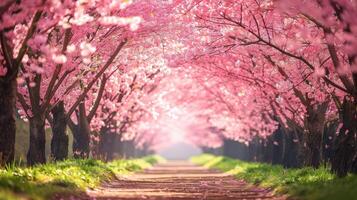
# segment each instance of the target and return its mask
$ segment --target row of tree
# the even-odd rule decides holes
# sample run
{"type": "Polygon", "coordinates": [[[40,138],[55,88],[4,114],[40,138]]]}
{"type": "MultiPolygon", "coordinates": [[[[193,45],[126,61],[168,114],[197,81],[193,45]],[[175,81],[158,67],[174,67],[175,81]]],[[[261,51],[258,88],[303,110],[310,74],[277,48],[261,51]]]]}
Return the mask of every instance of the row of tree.
{"type": "Polygon", "coordinates": [[[134,3],[127,1],[39,1],[28,0],[20,1],[7,0],[0,3],[0,40],[1,44],[0,63],[0,165],[13,163],[17,115],[29,123],[30,146],[27,155],[27,164],[32,165],[46,162],[45,147],[46,142],[45,129],[50,127],[52,132],[51,149],[51,159],[62,160],[68,157],[68,127],[73,135],[73,154],[75,158],[87,158],[91,155],[105,159],[112,159],[114,150],[106,150],[108,143],[112,142],[109,135],[116,132],[119,142],[127,137],[131,141],[140,140],[142,145],[149,143],[137,132],[129,130],[142,118],[150,118],[150,113],[143,109],[141,98],[150,91],[165,73],[162,65],[155,63],[161,47],[152,45],[161,39],[151,32],[159,31],[166,22],[160,18],[169,15],[172,4],[165,5],[155,1],[139,1],[134,3]],[[164,11],[165,15],[157,16],[164,11]],[[143,48],[144,45],[153,48],[143,48]]]}
{"type": "Polygon", "coordinates": [[[0,40],[1,44],[0,89],[0,160],[2,164],[12,163],[15,133],[15,112],[30,123],[30,147],[27,158],[29,165],[46,162],[45,151],[45,127],[50,126],[53,133],[52,156],[56,161],[67,157],[68,136],[65,130],[69,127],[74,137],[74,157],[87,158],[90,154],[110,160],[113,156],[102,147],[109,147],[115,132],[121,140],[132,140],[138,146],[151,149],[159,148],[169,138],[176,140],[184,132],[187,139],[200,146],[217,147],[231,140],[239,143],[236,148],[249,152],[246,159],[281,163],[288,167],[305,165],[317,168],[324,162],[331,163],[332,170],[340,176],[356,171],[357,155],[357,102],[356,25],[357,5],[351,0],[317,0],[303,2],[296,0],[231,0],[117,1],[113,0],[93,1],[18,1],[8,0],[0,3],[0,40]]]}
{"type": "MultiPolygon", "coordinates": [[[[331,163],[332,171],[343,177],[349,172],[356,172],[357,154],[357,88],[356,37],[355,22],[357,5],[353,1],[335,0],[309,1],[255,1],[238,0],[234,1],[192,1],[189,12],[182,18],[188,22],[195,18],[195,23],[184,24],[195,29],[186,36],[184,42],[191,47],[171,65],[190,67],[195,69],[197,74],[204,75],[195,77],[201,84],[207,99],[213,99],[216,103],[200,107],[209,111],[207,131],[211,125],[215,129],[211,133],[220,136],[222,141],[227,144],[228,152],[234,152],[242,158],[249,160],[268,161],[275,163],[281,163],[287,166],[311,166],[317,168],[323,162],[331,163]],[[230,140],[239,142],[232,150],[230,140]]],[[[206,141],[194,139],[197,144],[207,145],[206,141]]],[[[202,133],[201,138],[206,136],[202,133]]]]}

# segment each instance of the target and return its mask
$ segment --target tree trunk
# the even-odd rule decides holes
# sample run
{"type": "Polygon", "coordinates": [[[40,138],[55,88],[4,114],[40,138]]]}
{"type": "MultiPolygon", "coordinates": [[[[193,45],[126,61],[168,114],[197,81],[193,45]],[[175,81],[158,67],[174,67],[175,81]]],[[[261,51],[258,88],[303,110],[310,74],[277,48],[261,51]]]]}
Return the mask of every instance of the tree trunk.
{"type": "Polygon", "coordinates": [[[306,152],[304,155],[304,163],[306,166],[310,166],[317,169],[320,165],[322,154],[322,139],[324,131],[325,123],[326,118],[325,118],[328,105],[328,102],[324,102],[324,103],[313,106],[307,109],[308,114],[306,118],[304,123],[307,130],[304,134],[304,140],[305,144],[304,144],[306,152]]]}
{"type": "Polygon", "coordinates": [[[29,119],[30,131],[30,138],[29,149],[27,155],[27,164],[31,166],[38,164],[46,163],[46,156],[45,152],[46,150],[45,146],[46,142],[45,133],[45,118],[40,115],[36,115],[29,119]]]}
{"type": "Polygon", "coordinates": [[[272,164],[282,164],[284,151],[284,147],[283,132],[281,127],[280,127],[273,133],[272,137],[273,141],[272,154],[272,164]]]}
{"type": "Polygon", "coordinates": [[[333,144],[335,140],[338,126],[338,121],[336,120],[337,121],[333,120],[335,121],[330,121],[330,122],[326,124],[323,139],[323,146],[322,144],[323,149],[322,154],[325,167],[326,166],[328,166],[331,162],[331,160],[333,156],[333,144]]]}
{"type": "Polygon", "coordinates": [[[249,161],[254,161],[254,162],[258,161],[259,153],[259,146],[260,146],[259,142],[260,138],[258,137],[254,137],[250,143],[248,147],[249,155],[249,161]]]}
{"type": "Polygon", "coordinates": [[[310,166],[317,169],[320,165],[321,157],[321,149],[322,135],[314,133],[308,133],[304,136],[306,136],[306,153],[304,154],[305,156],[305,164],[306,166],[310,166]]]}
{"type": "Polygon", "coordinates": [[[355,170],[357,159],[357,118],[356,103],[346,98],[345,99],[342,106],[341,112],[342,126],[337,137],[335,141],[334,148],[334,155],[331,163],[332,171],[336,173],[340,177],[346,176],[349,171],[353,172],[357,171],[355,170]]]}
{"type": "Polygon", "coordinates": [[[116,137],[116,133],[109,133],[107,140],[108,140],[108,146],[106,154],[106,161],[112,161],[114,158],[114,148],[116,137]]]}
{"type": "Polygon", "coordinates": [[[73,131],[72,129],[74,138],[73,145],[73,152],[74,158],[87,158],[89,157],[90,149],[90,129],[88,121],[86,115],[84,102],[79,103],[78,123],[78,124],[74,130],[73,131]]]}
{"type": "Polygon", "coordinates": [[[99,137],[97,152],[98,150],[98,156],[101,160],[105,161],[107,160],[106,149],[106,145],[105,147],[106,142],[105,140],[107,137],[106,136],[109,130],[107,128],[103,127],[102,127],[99,133],[99,134],[98,138],[99,137]]]}
{"type": "Polygon", "coordinates": [[[82,158],[84,159],[89,157],[90,150],[89,146],[90,142],[90,138],[89,131],[88,131],[82,127],[76,126],[76,128],[73,134],[74,138],[73,143],[73,157],[77,159],[82,158]]]}
{"type": "Polygon", "coordinates": [[[298,158],[299,154],[299,139],[298,135],[297,130],[289,130],[285,132],[285,149],[283,157],[283,163],[284,167],[289,168],[296,168],[301,166],[301,161],[300,163],[298,158]]]}
{"type": "Polygon", "coordinates": [[[51,151],[51,157],[56,161],[65,160],[68,156],[68,150],[69,140],[68,135],[66,130],[67,126],[64,104],[63,100],[62,102],[61,100],[52,110],[53,119],[52,130],[51,151]]]}
{"type": "Polygon", "coordinates": [[[263,156],[262,158],[263,162],[272,164],[272,160],[273,156],[272,157],[273,151],[273,144],[274,146],[272,139],[272,137],[270,136],[266,138],[263,142],[263,156]]]}
{"type": "Polygon", "coordinates": [[[240,149],[241,145],[239,142],[229,139],[225,139],[224,142],[223,151],[223,155],[228,157],[235,158],[239,159],[244,160],[246,156],[246,152],[241,148],[240,149]]]}
{"type": "Polygon", "coordinates": [[[116,133],[113,133],[108,129],[103,128],[100,133],[99,149],[100,157],[105,161],[110,161],[114,159],[114,147],[117,139],[116,137],[116,133]]]}
{"type": "Polygon", "coordinates": [[[90,149],[92,157],[97,160],[101,160],[104,161],[100,152],[100,139],[101,131],[102,130],[98,131],[91,132],[91,136],[92,138],[90,142],[91,142],[90,147],[91,145],[91,149],[90,149]],[[97,138],[99,139],[96,139],[97,138]]]}
{"type": "Polygon", "coordinates": [[[117,154],[118,158],[123,158],[124,156],[124,144],[122,140],[121,142],[121,136],[119,135],[116,140],[115,145],[115,150],[117,154]]]}
{"type": "Polygon", "coordinates": [[[123,141],[124,153],[124,158],[134,158],[135,156],[135,146],[133,141],[129,140],[130,141],[123,141]]]}
{"type": "Polygon", "coordinates": [[[16,98],[17,86],[16,79],[8,81],[4,80],[0,84],[0,166],[4,166],[4,165],[12,163],[14,159],[15,145],[16,124],[15,115],[15,108],[16,98]]]}

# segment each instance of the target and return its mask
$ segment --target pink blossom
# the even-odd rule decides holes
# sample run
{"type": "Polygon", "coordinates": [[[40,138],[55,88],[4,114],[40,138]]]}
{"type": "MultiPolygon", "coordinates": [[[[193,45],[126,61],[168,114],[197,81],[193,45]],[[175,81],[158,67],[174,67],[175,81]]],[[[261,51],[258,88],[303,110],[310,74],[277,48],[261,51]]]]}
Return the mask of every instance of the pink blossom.
{"type": "Polygon", "coordinates": [[[3,67],[5,66],[0,66],[0,76],[5,76],[7,72],[7,68],[3,67]]]}
{"type": "Polygon", "coordinates": [[[80,44],[81,54],[83,57],[87,57],[88,56],[96,51],[96,48],[91,44],[84,41],[85,42],[81,42],[80,44]]]}
{"type": "Polygon", "coordinates": [[[63,64],[67,62],[67,57],[65,55],[61,54],[54,54],[52,55],[52,59],[55,63],[59,64],[63,64]]]}

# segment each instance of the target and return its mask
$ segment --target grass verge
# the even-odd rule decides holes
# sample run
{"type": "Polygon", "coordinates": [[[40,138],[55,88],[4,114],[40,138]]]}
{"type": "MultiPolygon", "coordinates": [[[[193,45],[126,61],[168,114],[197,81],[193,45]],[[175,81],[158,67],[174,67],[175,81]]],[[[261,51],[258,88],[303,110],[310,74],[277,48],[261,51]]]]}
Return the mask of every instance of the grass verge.
{"type": "Polygon", "coordinates": [[[242,179],[250,183],[264,187],[273,189],[275,193],[284,194],[298,199],[315,200],[348,200],[357,199],[357,175],[350,175],[344,178],[338,178],[332,174],[327,168],[314,169],[310,168],[292,169],[285,169],[279,165],[274,165],[252,162],[246,162],[221,156],[216,156],[208,154],[204,154],[191,158],[191,162],[211,168],[215,168],[233,175],[239,179],[242,179]]]}
{"type": "Polygon", "coordinates": [[[30,199],[39,200],[47,199],[56,194],[73,194],[82,192],[89,188],[94,188],[104,181],[114,179],[116,175],[125,174],[141,170],[150,166],[155,163],[163,161],[163,159],[158,156],[148,156],[140,159],[126,160],[118,160],[107,163],[97,160],[68,160],[60,162],[41,165],[26,168],[22,167],[11,166],[5,169],[0,169],[0,200],[30,199]]]}

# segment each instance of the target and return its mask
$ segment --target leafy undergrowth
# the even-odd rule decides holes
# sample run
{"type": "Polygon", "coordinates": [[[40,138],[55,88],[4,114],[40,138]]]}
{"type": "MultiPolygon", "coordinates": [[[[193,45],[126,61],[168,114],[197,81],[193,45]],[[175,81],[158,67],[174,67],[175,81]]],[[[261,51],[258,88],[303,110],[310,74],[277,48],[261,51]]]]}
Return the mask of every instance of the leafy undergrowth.
{"type": "Polygon", "coordinates": [[[357,175],[350,175],[344,178],[338,178],[331,174],[329,170],[325,168],[315,169],[310,168],[292,169],[284,169],[282,166],[251,162],[246,162],[221,156],[216,156],[208,154],[204,154],[191,158],[191,162],[211,168],[215,168],[228,173],[232,174],[238,178],[254,184],[273,189],[276,193],[283,194],[300,199],[313,200],[348,200],[357,199],[357,175]]]}
{"type": "Polygon", "coordinates": [[[94,188],[104,181],[114,179],[116,175],[125,174],[141,170],[163,160],[163,159],[158,156],[148,156],[140,159],[126,160],[118,160],[107,163],[97,160],[70,160],[54,163],[50,163],[29,168],[11,166],[5,169],[0,169],[0,200],[29,199],[40,200],[49,198],[55,194],[59,194],[63,195],[68,194],[73,194],[82,192],[89,188],[94,188]]]}

